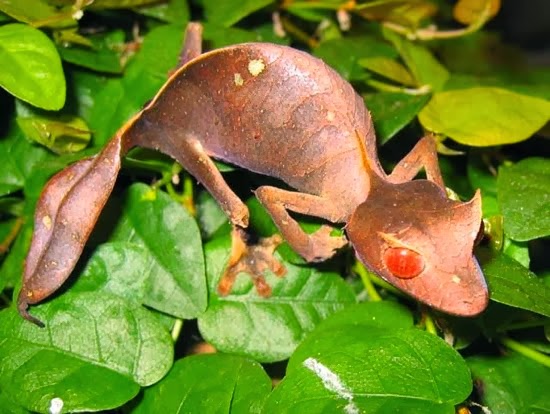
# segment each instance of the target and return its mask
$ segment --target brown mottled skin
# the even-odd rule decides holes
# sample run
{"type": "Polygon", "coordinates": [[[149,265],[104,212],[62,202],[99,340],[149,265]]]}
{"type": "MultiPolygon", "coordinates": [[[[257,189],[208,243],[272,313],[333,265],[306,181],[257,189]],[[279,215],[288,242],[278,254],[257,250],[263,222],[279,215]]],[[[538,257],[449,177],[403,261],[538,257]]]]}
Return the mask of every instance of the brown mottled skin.
{"type": "MultiPolygon", "coordinates": [[[[465,316],[477,315],[487,306],[488,294],[484,279],[471,250],[482,220],[479,193],[467,203],[449,200],[446,195],[432,138],[425,136],[388,176],[377,161],[375,134],[370,114],[350,84],[320,60],[289,47],[263,43],[241,44],[200,54],[200,25],[190,23],[180,65],[150,104],[119,131],[105,150],[93,159],[80,161],[67,169],[87,169],[82,175],[96,191],[85,200],[91,206],[85,216],[70,207],[77,199],[79,184],[65,184],[56,175],[44,190],[35,218],[37,226],[26,265],[23,287],[19,299],[19,309],[24,316],[33,319],[26,310],[29,304],[38,302],[56,290],[73,269],[91,230],[111,190],[123,155],[133,146],[153,148],[171,156],[202,183],[219,203],[236,229],[248,226],[248,209],[228,186],[211,159],[216,158],[254,172],[279,178],[296,191],[289,191],[269,186],[258,187],[255,194],[271,215],[285,240],[308,261],[326,260],[349,241],[344,237],[331,237],[328,225],[311,235],[306,234],[287,212],[291,211],[321,218],[334,223],[346,223],[346,235],[363,263],[386,280],[419,300],[444,312],[465,316]],[[391,273],[381,257],[389,247],[407,248],[422,255],[425,265],[418,277],[402,280],[391,273]],[[72,240],[60,217],[82,218],[84,231],[72,240]],[[50,262],[61,254],[58,236],[70,246],[64,264],[52,272],[50,262]],[[64,192],[65,197],[48,205],[49,193],[64,192]],[[423,166],[428,180],[412,180],[423,166]],[[41,225],[46,214],[53,221],[52,230],[41,225]],[[102,173],[99,159],[114,167],[102,173]]],[[[281,275],[285,270],[270,256],[278,242],[247,250],[235,230],[232,257],[220,287],[221,293],[228,293],[237,271],[254,273],[259,293],[268,294],[269,288],[258,273],[268,268],[281,275]]]]}

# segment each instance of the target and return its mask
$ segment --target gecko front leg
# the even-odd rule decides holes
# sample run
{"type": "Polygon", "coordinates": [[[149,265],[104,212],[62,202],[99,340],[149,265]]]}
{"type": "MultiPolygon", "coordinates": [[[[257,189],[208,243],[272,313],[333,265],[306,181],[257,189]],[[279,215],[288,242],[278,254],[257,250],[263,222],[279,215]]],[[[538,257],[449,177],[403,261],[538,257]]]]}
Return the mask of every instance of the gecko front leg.
{"type": "Polygon", "coordinates": [[[269,186],[262,186],[255,191],[258,199],[268,211],[284,238],[294,250],[309,262],[322,261],[332,257],[338,249],[347,244],[347,239],[342,236],[336,237],[330,236],[331,226],[324,225],[318,230],[312,234],[307,234],[291,216],[288,211],[294,212],[324,219],[334,223],[344,221],[338,209],[331,201],[319,196],[303,193],[288,191],[269,186]]]}
{"type": "Polygon", "coordinates": [[[271,216],[283,237],[277,234],[270,237],[261,239],[256,245],[246,245],[246,236],[241,228],[234,227],[232,234],[232,252],[225,272],[218,286],[218,292],[223,296],[230,292],[238,273],[242,272],[250,274],[260,296],[270,296],[271,288],[265,281],[263,274],[269,268],[276,276],[283,277],[286,273],[286,269],[280,262],[273,257],[273,253],[284,238],[295,251],[310,262],[326,260],[334,255],[338,249],[347,244],[347,240],[344,236],[336,237],[330,236],[331,226],[324,225],[313,234],[307,234],[290,215],[288,211],[304,214],[325,219],[332,222],[339,222],[343,220],[337,208],[328,200],[321,197],[304,193],[292,192],[269,186],[262,186],[256,190],[255,195],[271,216]]]}

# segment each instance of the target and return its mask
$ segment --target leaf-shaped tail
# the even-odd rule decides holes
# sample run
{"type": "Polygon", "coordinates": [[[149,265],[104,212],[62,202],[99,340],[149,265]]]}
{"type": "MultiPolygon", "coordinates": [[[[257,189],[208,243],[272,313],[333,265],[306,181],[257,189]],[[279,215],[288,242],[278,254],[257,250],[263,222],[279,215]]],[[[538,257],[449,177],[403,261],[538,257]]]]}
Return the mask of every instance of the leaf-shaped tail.
{"type": "Polygon", "coordinates": [[[127,149],[123,139],[126,129],[125,125],[99,154],[71,165],[51,178],[44,189],[38,201],[34,218],[34,231],[28,255],[25,262],[22,287],[18,299],[18,310],[22,316],[40,326],[44,326],[42,322],[30,315],[27,310],[29,304],[37,303],[55,292],[68,277],[75,266],[86,242],[114,186],[121,164],[121,158],[127,149]]]}

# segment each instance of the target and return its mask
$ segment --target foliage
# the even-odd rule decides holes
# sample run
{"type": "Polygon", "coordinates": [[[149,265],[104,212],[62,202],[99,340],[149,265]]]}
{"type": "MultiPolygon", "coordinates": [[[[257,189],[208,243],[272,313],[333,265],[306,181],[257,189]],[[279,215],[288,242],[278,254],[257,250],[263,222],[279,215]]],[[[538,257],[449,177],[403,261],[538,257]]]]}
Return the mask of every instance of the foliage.
{"type": "MultiPolygon", "coordinates": [[[[550,412],[550,323],[550,263],[548,256],[550,229],[550,161],[547,157],[550,94],[548,70],[528,65],[521,52],[503,44],[482,26],[497,14],[501,1],[458,1],[453,8],[446,1],[388,0],[371,2],[272,0],[223,1],[145,0],[1,0],[0,11],[0,96],[2,112],[0,131],[0,411],[9,413],[119,410],[126,413],[175,412],[219,413],[362,412],[453,413],[457,407],[501,413],[550,412]],[[157,92],[177,62],[186,23],[191,19],[204,22],[205,47],[214,48],[238,42],[263,41],[287,44],[307,50],[333,66],[361,93],[374,118],[383,166],[389,170],[425,130],[438,134],[440,161],[447,186],[464,199],[481,188],[486,237],[477,253],[489,285],[492,302],[486,312],[473,319],[454,318],[418,306],[356,263],[351,254],[343,254],[322,265],[306,264],[284,243],[275,254],[289,270],[285,278],[266,275],[274,294],[267,299],[257,295],[249,278],[240,275],[230,296],[220,296],[215,288],[230,254],[229,225],[213,198],[173,161],[150,151],[134,151],[124,160],[123,174],[66,289],[31,311],[48,325],[43,330],[20,318],[14,304],[31,235],[34,205],[47,179],[70,163],[98,152],[110,137],[157,92]],[[219,352],[208,356],[205,347],[219,352]]],[[[246,199],[263,178],[224,167],[225,175],[246,199]]],[[[254,198],[249,199],[252,226],[262,237],[274,233],[273,224],[254,198]]]]}

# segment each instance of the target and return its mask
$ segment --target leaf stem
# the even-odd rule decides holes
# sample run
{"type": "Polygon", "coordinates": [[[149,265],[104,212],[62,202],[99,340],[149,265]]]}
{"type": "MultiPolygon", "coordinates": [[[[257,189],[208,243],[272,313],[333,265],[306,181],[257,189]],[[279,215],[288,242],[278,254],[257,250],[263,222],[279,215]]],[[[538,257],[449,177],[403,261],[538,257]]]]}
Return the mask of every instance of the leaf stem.
{"type": "Polygon", "coordinates": [[[381,297],[374,286],[371,279],[370,274],[364,266],[360,261],[356,260],[353,266],[353,271],[360,276],[366,291],[370,299],[375,302],[382,301],[381,297]]]}
{"type": "Polygon", "coordinates": [[[381,81],[370,79],[365,82],[370,86],[381,91],[402,93],[416,96],[429,94],[431,91],[430,85],[424,85],[420,87],[416,88],[405,88],[400,86],[392,85],[381,81]]]}
{"type": "Polygon", "coordinates": [[[319,42],[311,37],[305,32],[292,23],[288,18],[282,18],[281,20],[284,31],[294,36],[295,38],[304,43],[311,49],[318,48],[319,42]]]}
{"type": "Polygon", "coordinates": [[[4,239],[0,244],[0,255],[6,253],[13,242],[19,233],[24,222],[24,218],[18,217],[15,221],[12,227],[9,232],[4,239]]]}
{"type": "Polygon", "coordinates": [[[550,357],[542,353],[520,343],[508,337],[503,337],[499,340],[504,346],[510,349],[519,353],[524,356],[533,360],[545,366],[550,368],[550,357]]]}
{"type": "Polygon", "coordinates": [[[461,37],[478,31],[490,18],[491,3],[490,1],[486,1],[485,7],[476,20],[466,27],[461,29],[443,31],[439,31],[435,28],[432,27],[425,29],[412,30],[408,28],[392,22],[384,22],[383,26],[391,30],[404,36],[410,40],[419,40],[423,41],[439,39],[447,39],[461,37]]]}

